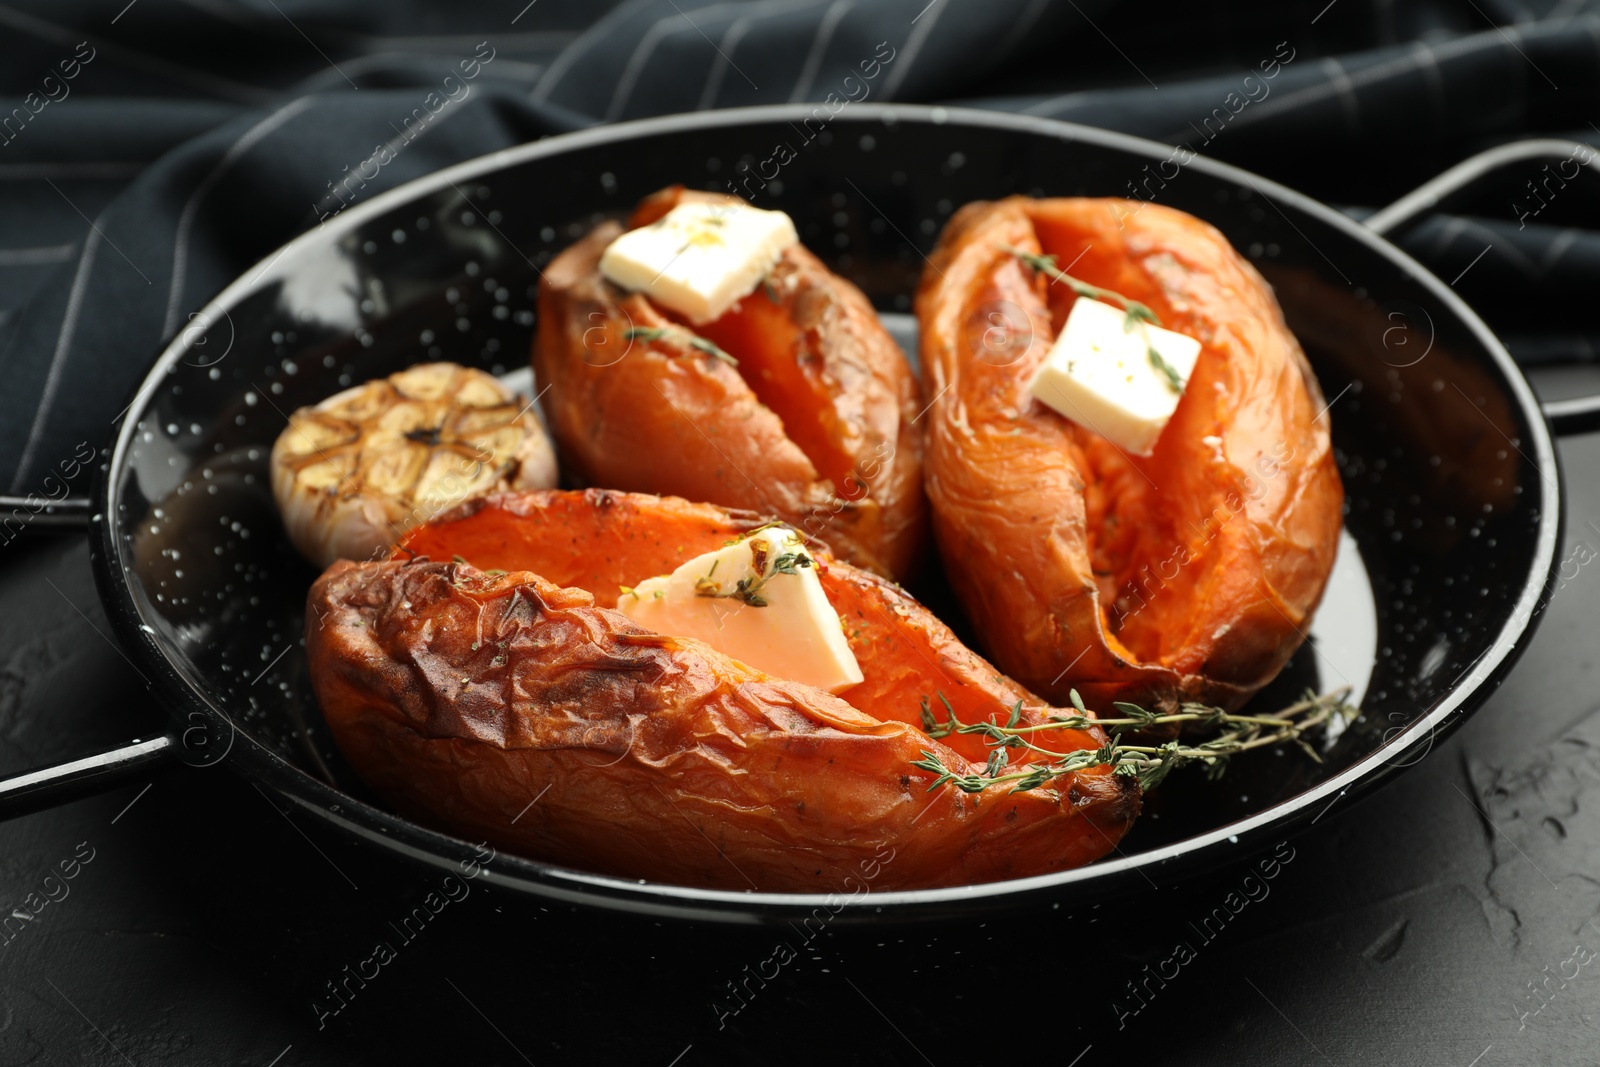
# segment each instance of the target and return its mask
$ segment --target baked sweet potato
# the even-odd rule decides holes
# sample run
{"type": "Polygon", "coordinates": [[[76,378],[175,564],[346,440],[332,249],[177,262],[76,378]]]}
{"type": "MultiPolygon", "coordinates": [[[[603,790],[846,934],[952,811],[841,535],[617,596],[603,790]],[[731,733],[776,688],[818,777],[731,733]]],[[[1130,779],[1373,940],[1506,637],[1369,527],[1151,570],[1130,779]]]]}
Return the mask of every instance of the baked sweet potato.
{"type": "Polygon", "coordinates": [[[1302,641],[1335,559],[1343,501],[1320,390],[1266,283],[1213,227],[1176,210],[1115,200],[1013,198],[961,208],[941,236],[917,296],[925,393],[934,401],[927,417],[926,480],[937,538],[951,582],[996,663],[1034,691],[1059,702],[1073,685],[1094,704],[1123,699],[1165,712],[1184,699],[1235,708],[1277,674],[1302,641]],[[1149,458],[1134,457],[1030,398],[1028,386],[1076,297],[1007,249],[1056,255],[1075,277],[1150,306],[1166,327],[1200,339],[1203,349],[1177,410],[1149,458]]]}
{"type": "MultiPolygon", "coordinates": [[[[638,293],[628,294],[599,275],[599,257],[624,228],[607,222],[556,257],[540,280],[538,330],[531,359],[566,473],[583,484],[680,496],[772,514],[830,545],[841,557],[889,576],[904,576],[916,561],[925,536],[926,512],[921,479],[921,434],[912,423],[922,407],[916,377],[863,294],[800,245],[790,246],[759,288],[715,321],[693,328],[638,293]],[[706,341],[735,358],[737,366],[707,353],[706,341]]],[[[648,225],[684,199],[733,200],[672,187],[640,203],[629,226],[648,225]]]]}
{"type": "MultiPolygon", "coordinates": [[[[874,859],[876,889],[965,884],[1043,873],[1087,863],[1112,849],[1138,813],[1138,782],[1095,766],[1027,792],[927,790],[931,773],[911,766],[926,750],[960,774],[981,773],[988,751],[976,734],[932,740],[921,727],[921,701],[942,691],[967,722],[1002,714],[1021,699],[1023,724],[1041,723],[1047,708],[957,642],[945,627],[889,582],[817,552],[818,573],[847,626],[866,681],[840,697],[764,675],[696,641],[649,633],[594,600],[614,601],[617,586],[660,571],[760,524],[756,517],[680,500],[599,491],[505,494],[472,502],[412,532],[404,546],[411,560],[334,566],[315,584],[308,603],[307,648],[317,699],[341,749],[364,780],[406,815],[505,849],[588,870],[689,885],[770,891],[838,891],[874,859]],[[426,560],[424,555],[471,557],[475,566],[426,560]]],[[[1105,737],[1093,730],[1050,732],[1050,747],[1062,751],[1099,747],[1105,737]]]]}

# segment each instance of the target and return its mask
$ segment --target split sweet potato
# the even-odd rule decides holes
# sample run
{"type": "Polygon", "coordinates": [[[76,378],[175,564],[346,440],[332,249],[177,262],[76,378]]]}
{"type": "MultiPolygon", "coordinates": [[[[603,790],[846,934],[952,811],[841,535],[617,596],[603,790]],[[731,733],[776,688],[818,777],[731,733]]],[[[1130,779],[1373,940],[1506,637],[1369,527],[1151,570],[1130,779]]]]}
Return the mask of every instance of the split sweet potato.
{"type": "MultiPolygon", "coordinates": [[[[531,359],[566,473],[583,484],[674,495],[773,514],[832,547],[840,556],[891,577],[905,575],[918,558],[927,522],[921,475],[922,438],[913,421],[922,407],[916,377],[863,294],[798,244],[788,249],[758,289],[713,322],[694,328],[638,293],[626,293],[599,275],[600,255],[624,227],[607,222],[556,257],[543,274],[539,294],[539,325],[531,359]],[[710,353],[719,349],[738,365],[710,353]]],[[[732,200],[672,187],[640,203],[629,226],[648,225],[684,199],[732,200]]]]}
{"type": "Polygon", "coordinates": [[[997,664],[1034,691],[1059,702],[1073,685],[1093,703],[1124,699],[1162,711],[1185,699],[1235,708],[1278,673],[1302,641],[1335,559],[1343,500],[1321,392],[1266,283],[1214,228],[1180,211],[1113,200],[1015,198],[963,207],[948,224],[925,272],[917,300],[925,391],[928,396],[926,478],[935,532],[952,585],[997,664]],[[1008,250],[1055,255],[1074,277],[1150,306],[1166,327],[1200,339],[1203,350],[1175,414],[1150,457],[1133,456],[1030,398],[1027,386],[1077,297],[1008,250]]]}
{"type": "MultiPolygon", "coordinates": [[[[471,502],[410,533],[401,550],[408,560],[334,566],[314,585],[308,605],[307,647],[316,697],[341,749],[362,777],[401,812],[478,841],[582,869],[689,885],[770,891],[838,891],[871,862],[873,889],[967,884],[1042,873],[1087,863],[1112,849],[1138,813],[1138,783],[1094,766],[1025,793],[927,791],[931,773],[910,765],[927,750],[958,773],[979,773],[989,752],[975,734],[932,740],[922,728],[921,702],[943,693],[966,722],[1005,714],[1020,699],[1022,723],[1041,723],[1048,709],[973,653],[896,586],[817,550],[817,571],[842,618],[867,681],[839,697],[765,675],[696,641],[653,634],[606,607],[618,589],[749,531],[759,519],[706,505],[636,494],[546,491],[496,496],[471,502]]],[[[1050,747],[1062,751],[1100,746],[1103,734],[1090,730],[1050,732],[1050,747]]]]}

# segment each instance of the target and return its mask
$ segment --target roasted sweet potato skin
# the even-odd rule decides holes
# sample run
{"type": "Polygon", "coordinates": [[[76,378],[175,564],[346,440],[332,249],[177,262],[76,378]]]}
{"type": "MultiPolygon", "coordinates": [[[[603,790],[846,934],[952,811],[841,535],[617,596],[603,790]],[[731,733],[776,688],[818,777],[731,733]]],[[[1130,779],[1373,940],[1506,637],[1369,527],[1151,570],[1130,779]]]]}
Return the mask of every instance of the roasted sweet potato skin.
{"type": "Polygon", "coordinates": [[[1214,228],[1186,214],[1156,205],[1093,199],[1016,199],[963,207],[943,233],[917,297],[925,392],[930,398],[926,479],[937,538],[951,582],[996,663],[1033,690],[1060,702],[1074,685],[1094,704],[1122,699],[1165,711],[1185,699],[1235,708],[1278,673],[1301,642],[1332,568],[1341,524],[1342,496],[1320,390],[1266,283],[1214,228]],[[1165,326],[1201,339],[1203,351],[1176,413],[1150,458],[1133,457],[1032,399],[1026,390],[1075,296],[1034,272],[1006,248],[1054,254],[1076,277],[1151,306],[1165,326]]]}
{"type": "MultiPolygon", "coordinates": [[[[862,293],[798,244],[788,249],[760,288],[720,318],[697,328],[676,320],[642,295],[625,293],[598,274],[599,256],[623,228],[607,222],[557,256],[543,274],[539,294],[539,326],[531,359],[566,473],[583,484],[674,495],[773,514],[829,544],[840,556],[889,576],[904,576],[918,561],[926,534],[920,432],[913,422],[922,406],[916,376],[862,293]],[[737,367],[691,346],[695,333],[736,357],[737,367]]],[[[672,187],[642,202],[630,224],[646,225],[685,198],[725,199],[672,187]]]]}
{"type": "Polygon", "coordinates": [[[492,575],[462,564],[413,561],[333,565],[316,583],[308,600],[307,649],[317,700],[340,748],[365,781],[404,814],[473,840],[583,870],[685,885],[744,890],[829,892],[967,884],[1058,870],[1091,861],[1113,847],[1137,809],[1137,787],[1128,779],[1097,772],[1023,794],[969,795],[950,788],[927,792],[925,773],[908,766],[926,749],[967,774],[979,769],[910,725],[875,718],[820,690],[768,677],[695,641],[648,633],[577,588],[563,589],[526,570],[492,575]]]}

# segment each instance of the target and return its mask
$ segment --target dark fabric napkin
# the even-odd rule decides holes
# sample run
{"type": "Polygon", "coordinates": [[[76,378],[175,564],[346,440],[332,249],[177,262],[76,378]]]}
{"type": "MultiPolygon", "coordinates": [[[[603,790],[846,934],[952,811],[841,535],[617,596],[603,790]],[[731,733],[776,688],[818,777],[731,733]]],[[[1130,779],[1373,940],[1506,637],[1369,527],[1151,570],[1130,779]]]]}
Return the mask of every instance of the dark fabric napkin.
{"type": "MultiPolygon", "coordinates": [[[[896,57],[870,89],[872,101],[946,102],[1027,112],[1189,145],[1355,211],[1383,205],[1454,162],[1497,143],[1538,135],[1600,141],[1600,4],[1592,0],[1255,0],[1158,5],[1092,0],[625,0],[464,0],[432,5],[416,0],[43,0],[0,7],[0,493],[30,494],[88,444],[101,444],[151,358],[213,293],[340,202],[359,200],[451,163],[555,132],[658,113],[824,98],[882,46],[896,57]],[[362,186],[341,182],[404,132],[395,124],[431,92],[448,103],[362,186]]],[[[1600,279],[1600,182],[1591,171],[1554,183],[1539,161],[1513,172],[1458,215],[1438,216],[1404,236],[1404,245],[1471,301],[1523,359],[1593,361],[1600,338],[1585,299],[1600,279]]]]}

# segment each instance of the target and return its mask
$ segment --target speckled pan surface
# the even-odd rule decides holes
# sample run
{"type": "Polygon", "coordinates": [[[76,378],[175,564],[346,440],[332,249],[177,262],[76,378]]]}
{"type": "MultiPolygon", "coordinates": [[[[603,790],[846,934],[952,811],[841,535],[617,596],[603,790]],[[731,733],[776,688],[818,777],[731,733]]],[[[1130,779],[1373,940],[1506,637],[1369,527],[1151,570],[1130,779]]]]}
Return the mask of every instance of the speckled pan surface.
{"type": "MultiPolygon", "coordinates": [[[[426,862],[455,866],[471,846],[396,817],[376,804],[337,757],[310,696],[301,643],[305,591],[315,575],[286,542],[271,502],[266,457],[289,412],[346,386],[427,359],[448,359],[508,374],[526,365],[539,267],[595,223],[669,182],[747,192],[757,205],[791,212],[807,245],[864,289],[884,314],[904,314],[937,231],[961,203],[1007,195],[1147,195],[1213,222],[1271,281],[1333,404],[1329,414],[1349,502],[1340,562],[1308,643],[1260,702],[1349,683],[1360,696],[1364,715],[1314,763],[1294,753],[1237,760],[1221,783],[1180,773],[1149,799],[1141,822],[1109,860],[1060,875],[952,890],[817,896],[721,892],[630,882],[503,856],[486,877],[536,894],[668,915],[748,922],[777,921],[825,905],[842,919],[925,919],[1044,900],[1139,892],[1151,870],[1209,866],[1275,841],[1427,755],[1438,736],[1479,705],[1523,645],[1553,578],[1561,522],[1556,460],[1547,428],[1525,383],[1493,336],[1441,281],[1343,216],[1244,172],[1197,160],[1179,168],[1167,147],[1090,129],[996,114],[925,108],[852,106],[822,122],[805,108],[766,108],[654,120],[559,137],[463,164],[351,208],[284,248],[222,292],[160,358],[126,414],[97,491],[94,542],[99,587],[125,647],[167,698],[187,760],[228,763],[351,833],[426,862]]],[[[918,591],[943,614],[952,609],[935,578],[918,591]]]]}

